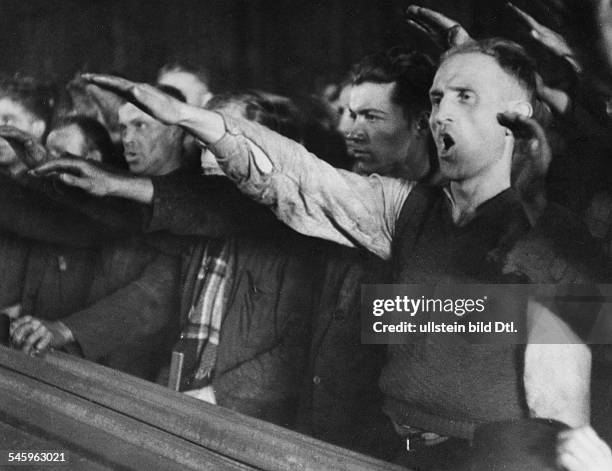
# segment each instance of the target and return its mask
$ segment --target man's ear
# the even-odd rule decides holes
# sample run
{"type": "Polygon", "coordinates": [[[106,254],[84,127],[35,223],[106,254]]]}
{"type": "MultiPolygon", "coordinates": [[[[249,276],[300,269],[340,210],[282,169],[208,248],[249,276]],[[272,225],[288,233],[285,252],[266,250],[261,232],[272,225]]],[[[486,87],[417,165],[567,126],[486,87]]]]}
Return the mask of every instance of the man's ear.
{"type": "Polygon", "coordinates": [[[430,114],[428,111],[424,111],[416,116],[414,122],[414,127],[417,132],[425,134],[429,133],[429,118],[430,114]]]}
{"type": "Polygon", "coordinates": [[[46,125],[44,121],[39,119],[36,119],[36,120],[32,122],[32,127],[31,125],[32,133],[36,138],[40,140],[44,134],[46,129],[46,125]]]}
{"type": "Polygon", "coordinates": [[[532,105],[528,102],[523,100],[519,100],[511,102],[510,103],[507,111],[517,113],[527,118],[532,117],[533,113],[533,109],[532,105]]]}

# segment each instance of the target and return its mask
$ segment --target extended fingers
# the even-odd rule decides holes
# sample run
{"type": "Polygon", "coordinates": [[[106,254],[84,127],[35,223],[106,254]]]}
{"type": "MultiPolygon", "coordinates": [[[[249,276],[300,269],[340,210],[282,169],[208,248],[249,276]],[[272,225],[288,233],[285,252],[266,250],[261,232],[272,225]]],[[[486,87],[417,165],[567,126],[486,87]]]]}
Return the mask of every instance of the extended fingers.
{"type": "Polygon", "coordinates": [[[499,123],[503,126],[507,127],[514,132],[515,129],[519,131],[520,126],[522,126],[525,120],[524,116],[518,113],[514,112],[506,112],[497,114],[497,119],[499,123]]]}
{"type": "Polygon", "coordinates": [[[505,112],[497,115],[498,122],[503,126],[508,127],[516,137],[523,138],[530,138],[534,137],[540,139],[545,138],[545,133],[543,129],[535,119],[528,117],[523,114],[515,112],[505,112]]]}
{"type": "Polygon", "coordinates": [[[405,22],[414,29],[425,35],[430,36],[432,36],[434,33],[431,29],[420,23],[415,20],[409,18],[405,22]]]}
{"type": "Polygon", "coordinates": [[[12,126],[2,125],[0,128],[0,136],[6,139],[12,139],[18,142],[25,144],[29,141],[34,142],[33,136],[23,131],[12,126]]]}
{"type": "Polygon", "coordinates": [[[40,165],[30,171],[31,174],[35,176],[45,176],[49,174],[53,174],[65,172],[69,172],[75,175],[82,175],[86,173],[87,166],[87,162],[78,159],[60,158],[40,165]]]}
{"type": "Polygon", "coordinates": [[[426,22],[440,29],[445,30],[450,28],[458,24],[457,21],[453,20],[442,14],[433,10],[426,8],[412,5],[407,8],[407,13],[418,20],[426,22]]]}
{"type": "Polygon", "coordinates": [[[547,170],[552,157],[546,134],[543,128],[535,119],[527,117],[519,113],[508,112],[498,114],[498,122],[509,129],[516,138],[528,140],[529,144],[529,152],[532,163],[537,165],[537,172],[543,175],[547,170]]]}
{"type": "Polygon", "coordinates": [[[93,184],[89,179],[76,176],[69,173],[64,173],[60,171],[57,176],[58,179],[65,184],[74,187],[79,188],[88,192],[92,192],[93,188],[93,184]]]}
{"type": "Polygon", "coordinates": [[[533,17],[528,14],[510,2],[506,5],[533,30],[539,30],[542,25],[536,21],[533,17]]]}
{"type": "Polygon", "coordinates": [[[88,74],[81,74],[82,79],[97,86],[110,90],[120,94],[130,94],[136,84],[129,80],[115,76],[99,74],[88,74]]]}

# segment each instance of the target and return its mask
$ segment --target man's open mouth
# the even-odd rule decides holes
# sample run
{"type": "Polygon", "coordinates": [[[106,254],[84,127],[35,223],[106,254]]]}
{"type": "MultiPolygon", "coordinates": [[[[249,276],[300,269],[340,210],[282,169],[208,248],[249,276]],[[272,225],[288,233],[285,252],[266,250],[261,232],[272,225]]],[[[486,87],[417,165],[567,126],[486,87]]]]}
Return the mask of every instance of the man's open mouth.
{"type": "Polygon", "coordinates": [[[454,146],[455,142],[453,138],[448,134],[447,135],[446,133],[441,135],[441,139],[442,147],[443,151],[446,152],[448,151],[454,146]]]}

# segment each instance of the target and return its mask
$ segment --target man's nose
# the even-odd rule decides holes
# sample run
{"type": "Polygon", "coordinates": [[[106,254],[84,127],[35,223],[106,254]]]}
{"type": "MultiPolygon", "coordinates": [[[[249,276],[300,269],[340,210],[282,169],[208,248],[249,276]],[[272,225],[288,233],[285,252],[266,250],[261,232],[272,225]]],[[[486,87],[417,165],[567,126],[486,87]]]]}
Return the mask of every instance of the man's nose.
{"type": "Polygon", "coordinates": [[[131,142],[133,139],[133,135],[132,131],[128,128],[121,130],[121,138],[124,144],[131,142]]]}
{"type": "Polygon", "coordinates": [[[363,141],[366,137],[366,133],[364,127],[364,119],[360,117],[356,117],[358,118],[353,119],[351,123],[347,127],[346,137],[347,141],[363,141]]]}
{"type": "Polygon", "coordinates": [[[431,124],[443,124],[452,121],[454,116],[454,107],[450,99],[442,98],[435,108],[432,110],[431,117],[431,124]]]}
{"type": "Polygon", "coordinates": [[[340,115],[338,123],[338,127],[337,128],[340,133],[345,136],[348,134],[352,127],[354,120],[346,110],[340,115]]]}

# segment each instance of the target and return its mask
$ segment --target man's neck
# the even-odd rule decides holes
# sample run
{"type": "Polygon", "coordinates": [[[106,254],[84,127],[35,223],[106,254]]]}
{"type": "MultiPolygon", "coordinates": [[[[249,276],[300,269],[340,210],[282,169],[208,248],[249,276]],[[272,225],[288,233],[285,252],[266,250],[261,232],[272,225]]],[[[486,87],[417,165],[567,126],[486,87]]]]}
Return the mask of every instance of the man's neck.
{"type": "Polygon", "coordinates": [[[180,168],[187,166],[187,163],[183,161],[182,148],[177,148],[169,157],[165,162],[163,166],[157,173],[159,175],[165,175],[173,172],[180,168]]]}
{"type": "Polygon", "coordinates": [[[458,225],[464,224],[472,218],[478,206],[510,187],[510,176],[506,173],[498,171],[486,172],[469,179],[458,181],[451,181],[450,186],[450,194],[452,206],[452,217],[454,222],[458,225]]]}

